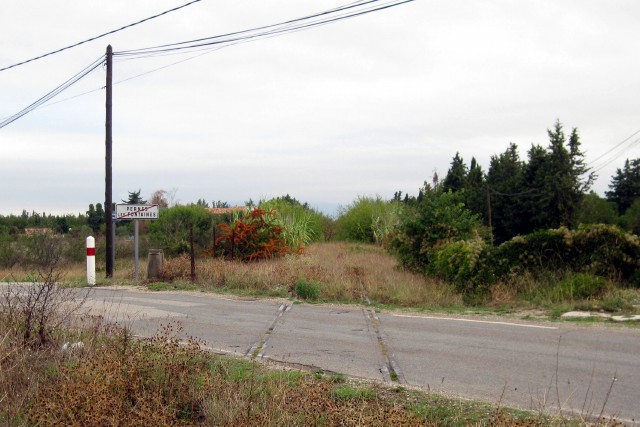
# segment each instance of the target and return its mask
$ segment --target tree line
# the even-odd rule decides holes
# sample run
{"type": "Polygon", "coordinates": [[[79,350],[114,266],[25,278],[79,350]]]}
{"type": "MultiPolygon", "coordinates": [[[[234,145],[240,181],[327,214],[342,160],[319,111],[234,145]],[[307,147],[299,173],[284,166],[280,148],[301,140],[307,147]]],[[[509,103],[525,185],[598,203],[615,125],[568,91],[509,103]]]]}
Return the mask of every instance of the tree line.
{"type": "Polygon", "coordinates": [[[589,191],[597,175],[587,166],[582,150],[578,130],[573,128],[567,138],[561,123],[557,121],[552,129],[548,129],[549,143],[546,147],[532,143],[525,160],[520,159],[517,144],[511,143],[503,153],[493,155],[486,173],[473,157],[468,167],[459,153],[454,156],[445,178],[441,180],[435,175],[431,183],[426,183],[416,197],[402,196],[402,192],[396,192],[393,199],[406,203],[419,202],[427,191],[451,192],[470,211],[478,216],[484,225],[490,229],[495,243],[499,244],[519,235],[525,235],[540,230],[563,227],[574,228],[579,224],[599,223],[619,225],[635,233],[640,232],[640,159],[626,160],[623,169],[618,169],[612,180],[605,199],[589,191]]]}

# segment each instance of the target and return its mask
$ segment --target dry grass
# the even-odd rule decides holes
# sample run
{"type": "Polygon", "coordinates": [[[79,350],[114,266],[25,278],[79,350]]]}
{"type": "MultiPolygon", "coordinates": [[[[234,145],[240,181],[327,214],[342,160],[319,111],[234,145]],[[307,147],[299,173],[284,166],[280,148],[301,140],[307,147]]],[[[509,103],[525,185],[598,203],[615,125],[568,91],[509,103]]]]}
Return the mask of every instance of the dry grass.
{"type": "MultiPolygon", "coordinates": [[[[281,296],[294,295],[296,282],[300,280],[319,283],[321,300],[345,302],[384,304],[406,307],[437,308],[462,305],[461,296],[448,284],[407,271],[399,267],[397,261],[378,246],[342,243],[323,243],[311,245],[303,256],[294,255],[258,263],[231,262],[220,259],[202,259],[198,261],[196,286],[207,290],[230,291],[260,295],[281,296]]],[[[190,276],[189,259],[185,256],[166,261],[163,271],[164,281],[186,281],[190,276]]]]}
{"type": "Polygon", "coordinates": [[[7,425],[175,426],[184,425],[249,426],[304,426],[313,425],[336,426],[377,426],[498,425],[503,426],[572,424],[570,420],[551,420],[539,415],[511,411],[489,405],[452,400],[418,391],[348,380],[343,376],[327,376],[320,372],[308,373],[294,370],[276,369],[249,360],[212,355],[203,350],[197,340],[179,341],[180,329],[178,325],[166,325],[153,339],[133,340],[130,331],[105,324],[98,318],[86,318],[74,327],[58,332],[56,345],[26,352],[14,329],[0,316],[0,421],[7,425]],[[61,349],[64,341],[78,344],[61,349]]]}
{"type": "MultiPolygon", "coordinates": [[[[178,325],[166,325],[151,339],[135,340],[130,330],[105,323],[102,318],[72,316],[73,306],[52,296],[64,295],[64,289],[55,287],[57,274],[43,281],[52,288],[50,309],[46,317],[46,340],[28,340],[24,330],[30,330],[30,324],[22,315],[41,310],[23,302],[27,284],[16,285],[20,292],[5,291],[0,306],[0,423],[8,425],[97,425],[144,426],[151,425],[292,426],[325,425],[329,426],[498,425],[503,426],[565,424],[571,420],[551,420],[539,414],[518,413],[484,404],[446,399],[438,395],[368,383],[347,382],[345,377],[271,368],[250,360],[212,355],[196,339],[178,340],[184,334],[178,325]],[[65,318],[64,324],[51,321],[65,318]]],[[[402,304],[429,304],[424,298],[436,298],[439,292],[447,298],[455,298],[441,291],[441,284],[425,280],[397,269],[391,259],[376,247],[330,244],[313,246],[306,257],[293,257],[256,264],[246,264],[205,259],[199,263],[200,287],[206,288],[220,286],[268,293],[291,289],[294,282],[301,279],[321,282],[324,298],[352,300],[375,299],[402,304]],[[420,297],[399,291],[398,287],[408,287],[420,297]]],[[[165,274],[185,275],[189,259],[179,258],[168,262],[165,274]]],[[[38,283],[31,283],[31,289],[50,289],[38,283]]],[[[56,263],[49,266],[55,272],[56,263]]]]}

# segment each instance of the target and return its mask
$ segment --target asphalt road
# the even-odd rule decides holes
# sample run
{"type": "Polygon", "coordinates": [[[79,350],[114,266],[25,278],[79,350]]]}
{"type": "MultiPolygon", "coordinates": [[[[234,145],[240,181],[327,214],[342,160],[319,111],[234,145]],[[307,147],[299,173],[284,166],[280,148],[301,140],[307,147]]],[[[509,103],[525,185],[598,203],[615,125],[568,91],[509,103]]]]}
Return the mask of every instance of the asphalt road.
{"type": "Polygon", "coordinates": [[[630,424],[640,423],[640,416],[640,330],[636,328],[589,326],[561,323],[538,323],[521,321],[464,319],[421,315],[411,316],[387,312],[377,313],[371,309],[352,306],[298,304],[285,300],[248,300],[228,299],[200,293],[147,292],[130,289],[95,288],[87,305],[93,313],[130,326],[140,335],[152,335],[161,324],[174,320],[183,326],[185,334],[203,339],[212,351],[340,373],[365,378],[410,385],[459,397],[483,400],[491,403],[564,414],[598,416],[601,412],[630,424]]]}

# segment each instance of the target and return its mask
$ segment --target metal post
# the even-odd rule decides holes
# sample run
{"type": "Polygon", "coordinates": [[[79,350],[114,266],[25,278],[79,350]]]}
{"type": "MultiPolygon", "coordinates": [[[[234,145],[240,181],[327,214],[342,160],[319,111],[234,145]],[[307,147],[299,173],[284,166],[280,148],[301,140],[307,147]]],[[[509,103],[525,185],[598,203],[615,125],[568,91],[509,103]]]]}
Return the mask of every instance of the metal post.
{"type": "Polygon", "coordinates": [[[116,239],[116,231],[115,220],[112,222],[114,223],[112,229],[112,253],[111,257],[112,261],[112,275],[115,269],[115,263],[116,247],[115,243],[116,239]]]}
{"type": "Polygon", "coordinates": [[[135,219],[134,222],[134,271],[135,283],[137,286],[138,282],[139,272],[138,270],[139,250],[139,220],[135,219]]]}

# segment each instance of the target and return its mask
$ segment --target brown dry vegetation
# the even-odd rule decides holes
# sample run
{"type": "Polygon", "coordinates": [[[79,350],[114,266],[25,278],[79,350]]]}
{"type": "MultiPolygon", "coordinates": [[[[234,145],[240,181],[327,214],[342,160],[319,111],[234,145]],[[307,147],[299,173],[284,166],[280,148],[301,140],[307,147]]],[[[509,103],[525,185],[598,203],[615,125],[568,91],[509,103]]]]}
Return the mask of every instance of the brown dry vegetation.
{"type": "Polygon", "coordinates": [[[203,350],[198,340],[178,341],[179,325],[166,325],[153,339],[135,340],[130,331],[103,323],[100,318],[86,318],[57,333],[51,345],[34,350],[25,349],[18,333],[19,327],[0,316],[0,422],[8,426],[17,425],[167,426],[172,425],[269,426],[293,425],[357,426],[480,425],[546,425],[551,420],[535,415],[512,412],[486,405],[445,399],[440,396],[397,387],[391,388],[377,384],[348,381],[345,377],[278,369],[247,360],[213,355],[203,350]]]}
{"type": "MultiPolygon", "coordinates": [[[[371,302],[407,307],[436,308],[462,304],[462,300],[450,285],[399,268],[396,260],[378,246],[342,243],[323,243],[311,245],[303,256],[289,256],[258,263],[231,262],[220,259],[202,259],[198,261],[196,286],[203,289],[232,291],[273,296],[285,296],[294,294],[296,282],[300,280],[319,283],[320,299],[328,301],[351,302],[371,302]]],[[[163,269],[164,281],[186,281],[190,276],[190,266],[188,257],[178,257],[167,261],[163,269]]]]}
{"type": "MultiPolygon", "coordinates": [[[[510,426],[525,425],[576,424],[580,421],[549,419],[542,415],[510,411],[490,405],[446,399],[439,395],[378,384],[350,381],[343,376],[278,369],[245,359],[218,356],[208,353],[198,340],[179,341],[177,336],[184,336],[178,325],[167,325],[151,339],[134,339],[130,330],[105,323],[102,318],[72,315],[78,305],[68,303],[65,289],[58,287],[57,261],[52,257],[36,282],[4,287],[0,300],[0,423],[7,425],[132,425],[231,425],[235,426],[272,425],[326,425],[330,426],[367,425],[487,425],[510,426]],[[39,322],[30,322],[34,314],[43,312],[39,322]],[[24,334],[32,329],[38,334],[24,334]]],[[[274,294],[293,291],[295,282],[302,279],[321,283],[321,298],[352,301],[371,299],[402,305],[428,305],[432,298],[440,305],[459,301],[457,296],[444,285],[397,269],[393,260],[380,249],[372,246],[326,244],[311,247],[307,256],[284,258],[256,264],[248,264],[218,260],[200,260],[197,287],[274,294]]],[[[177,258],[167,263],[165,273],[177,277],[189,276],[188,258],[177,258]]]]}

